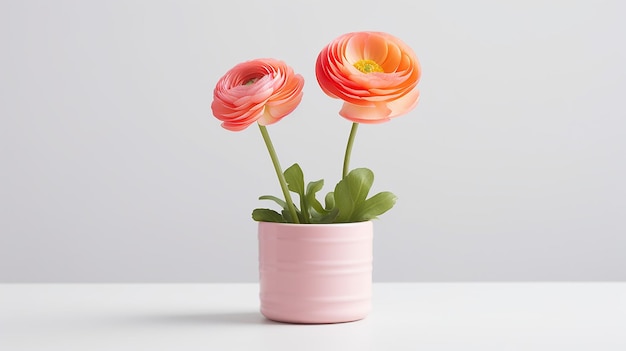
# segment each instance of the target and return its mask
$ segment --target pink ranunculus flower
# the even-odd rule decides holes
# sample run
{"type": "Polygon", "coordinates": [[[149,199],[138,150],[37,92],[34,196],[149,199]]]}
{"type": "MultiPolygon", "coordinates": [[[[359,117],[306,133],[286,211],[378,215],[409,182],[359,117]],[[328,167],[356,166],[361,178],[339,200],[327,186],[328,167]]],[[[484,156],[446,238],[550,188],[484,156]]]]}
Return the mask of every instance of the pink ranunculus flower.
{"type": "Polygon", "coordinates": [[[298,106],[302,99],[304,80],[302,76],[294,73],[293,69],[280,60],[266,58],[252,60],[238,64],[228,71],[217,83],[213,94],[214,98],[211,107],[214,116],[221,121],[224,128],[233,131],[242,131],[257,120],[260,125],[269,125],[275,123],[290,113],[298,106]]]}
{"type": "Polygon", "coordinates": [[[388,121],[392,118],[405,114],[416,106],[419,98],[419,91],[417,87],[421,74],[421,67],[413,50],[395,36],[382,32],[351,32],[338,37],[325,47],[318,56],[316,64],[316,76],[319,84],[324,92],[331,97],[343,100],[344,104],[339,114],[347,119],[357,123],[379,123],[388,121]]]}

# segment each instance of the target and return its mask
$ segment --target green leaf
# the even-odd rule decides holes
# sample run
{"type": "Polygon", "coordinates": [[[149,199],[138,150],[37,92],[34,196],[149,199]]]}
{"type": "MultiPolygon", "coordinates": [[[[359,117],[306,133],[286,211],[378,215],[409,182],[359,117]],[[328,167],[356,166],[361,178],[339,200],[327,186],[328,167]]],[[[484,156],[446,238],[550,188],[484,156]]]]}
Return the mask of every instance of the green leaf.
{"type": "Polygon", "coordinates": [[[314,195],[322,189],[324,184],[324,180],[323,179],[319,179],[321,180],[309,182],[309,184],[307,186],[306,194],[309,195],[314,195]]]}
{"type": "Polygon", "coordinates": [[[319,201],[318,201],[316,197],[316,193],[320,191],[323,187],[324,183],[323,179],[317,181],[311,182],[307,185],[306,194],[306,199],[307,204],[313,208],[317,213],[325,214],[326,212],[319,201]]]}
{"type": "MultiPolygon", "coordinates": [[[[290,211],[286,210],[282,210],[281,212],[285,222],[288,223],[295,223],[292,216],[290,211]]],[[[296,211],[299,219],[300,224],[304,223],[302,214],[300,211],[296,211]]]]}
{"type": "Polygon", "coordinates": [[[366,221],[374,219],[391,209],[395,205],[397,198],[393,193],[389,192],[381,192],[366,200],[360,205],[355,209],[353,216],[353,221],[356,222],[366,221]]]}
{"type": "Polygon", "coordinates": [[[288,209],[287,203],[283,200],[277,197],[270,195],[259,196],[259,200],[270,200],[275,202],[284,209],[288,209]]]}
{"type": "Polygon", "coordinates": [[[329,211],[335,207],[335,203],[334,192],[329,192],[325,197],[325,208],[328,212],[329,211]]]}
{"type": "Polygon", "coordinates": [[[339,210],[339,213],[336,219],[336,222],[353,222],[353,213],[366,199],[374,180],[374,175],[372,171],[366,168],[358,168],[349,172],[335,187],[334,195],[336,206],[339,210]]]}
{"type": "Polygon", "coordinates": [[[290,211],[286,210],[282,210],[281,212],[283,217],[287,223],[294,223],[294,221],[290,211]]]}
{"type": "Polygon", "coordinates": [[[297,162],[284,171],[284,176],[288,186],[289,190],[298,194],[302,197],[304,197],[304,177],[303,172],[299,165],[298,166],[297,162]]]}
{"type": "Polygon", "coordinates": [[[333,223],[339,213],[339,209],[337,208],[333,208],[333,209],[329,211],[328,210],[326,214],[318,214],[312,217],[311,222],[311,223],[320,224],[324,224],[333,223]]]}
{"type": "Polygon", "coordinates": [[[304,177],[303,172],[299,165],[295,163],[286,170],[285,170],[284,174],[289,190],[298,194],[300,199],[300,210],[302,211],[302,215],[299,215],[299,222],[305,224],[309,223],[309,214],[307,201],[305,193],[304,182],[304,177]]]}
{"type": "Polygon", "coordinates": [[[258,208],[253,210],[252,215],[253,220],[263,222],[273,222],[284,223],[285,221],[282,215],[275,211],[270,209],[262,208],[258,208]]]}

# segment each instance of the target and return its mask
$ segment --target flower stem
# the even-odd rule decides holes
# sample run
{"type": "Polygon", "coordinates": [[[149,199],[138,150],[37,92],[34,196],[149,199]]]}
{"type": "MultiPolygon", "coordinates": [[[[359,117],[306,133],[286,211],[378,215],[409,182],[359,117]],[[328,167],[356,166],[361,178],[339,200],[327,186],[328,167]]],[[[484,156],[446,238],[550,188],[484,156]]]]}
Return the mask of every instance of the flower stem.
{"type": "Polygon", "coordinates": [[[349,172],[349,166],[352,149],[354,142],[354,141],[359,124],[355,122],[353,122],[348,141],[344,158],[343,167],[343,171],[342,178],[345,178],[349,172]]]}
{"type": "Polygon", "coordinates": [[[265,143],[269,153],[279,181],[280,185],[282,191],[290,213],[293,219],[294,223],[300,223],[296,210],[291,197],[289,191],[285,178],[278,159],[277,155],[265,126],[258,124],[265,143]]]}

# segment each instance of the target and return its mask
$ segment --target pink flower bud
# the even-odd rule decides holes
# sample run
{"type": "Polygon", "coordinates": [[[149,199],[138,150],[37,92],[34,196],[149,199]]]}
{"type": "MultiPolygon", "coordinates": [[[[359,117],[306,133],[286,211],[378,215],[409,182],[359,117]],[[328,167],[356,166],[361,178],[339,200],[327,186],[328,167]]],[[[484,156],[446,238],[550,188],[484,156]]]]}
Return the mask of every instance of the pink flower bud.
{"type": "Polygon", "coordinates": [[[232,131],[239,131],[243,130],[256,121],[262,125],[269,125],[277,122],[290,113],[298,106],[302,99],[302,92],[304,81],[302,76],[294,73],[293,69],[282,61],[267,58],[265,59],[257,59],[241,63],[233,67],[217,82],[213,95],[214,99],[211,106],[213,115],[222,122],[222,127],[232,131]]]}

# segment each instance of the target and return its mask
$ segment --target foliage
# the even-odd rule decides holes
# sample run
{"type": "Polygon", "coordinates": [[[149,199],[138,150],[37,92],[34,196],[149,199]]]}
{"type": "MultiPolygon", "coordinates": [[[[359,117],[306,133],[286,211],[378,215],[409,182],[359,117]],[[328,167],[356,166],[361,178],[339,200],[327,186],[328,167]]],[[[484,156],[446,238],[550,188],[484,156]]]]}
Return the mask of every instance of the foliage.
{"type": "MultiPolygon", "coordinates": [[[[359,222],[375,219],[392,208],[396,202],[396,196],[392,193],[387,191],[378,193],[370,197],[368,195],[374,180],[374,175],[372,171],[366,168],[357,168],[351,171],[337,183],[333,191],[327,193],[324,199],[324,205],[318,200],[316,194],[323,189],[324,179],[312,181],[305,185],[304,175],[300,166],[296,163],[284,171],[284,175],[289,191],[299,195],[299,206],[295,206],[299,224],[309,224],[342,223],[359,222]]],[[[252,218],[257,221],[289,223],[296,223],[289,210],[286,201],[271,195],[264,195],[258,199],[273,201],[281,207],[280,212],[267,208],[258,208],[253,211],[252,218]]]]}

